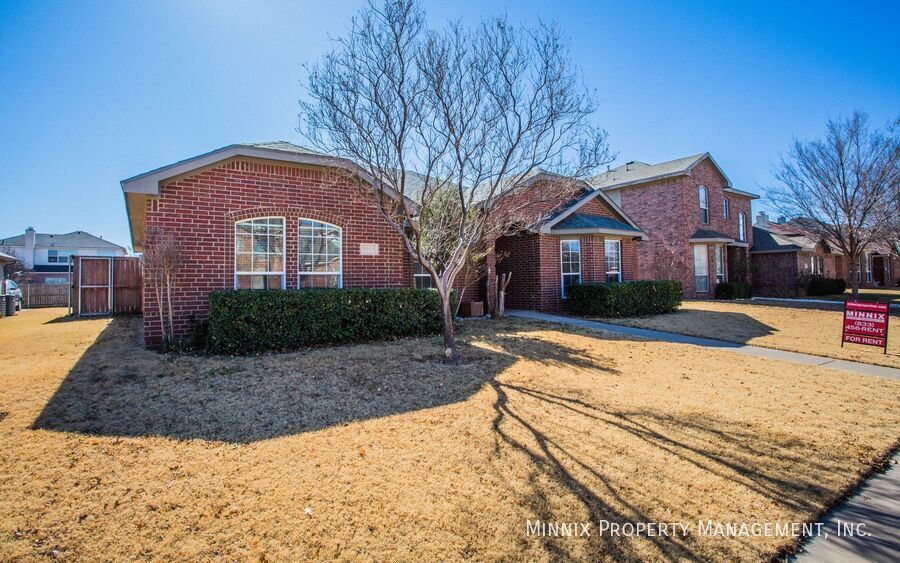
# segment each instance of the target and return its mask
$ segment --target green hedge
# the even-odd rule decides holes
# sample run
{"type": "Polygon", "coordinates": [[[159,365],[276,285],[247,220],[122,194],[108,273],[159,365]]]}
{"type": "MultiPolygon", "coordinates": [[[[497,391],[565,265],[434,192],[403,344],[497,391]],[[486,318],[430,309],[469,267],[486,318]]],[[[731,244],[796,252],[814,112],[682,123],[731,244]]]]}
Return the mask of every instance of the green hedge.
{"type": "Polygon", "coordinates": [[[805,292],[807,296],[815,296],[836,295],[843,294],[847,287],[845,280],[838,278],[827,278],[819,276],[812,276],[807,281],[805,287],[805,292]]]}
{"type": "Polygon", "coordinates": [[[567,287],[567,309],[574,314],[606,317],[626,317],[666,313],[675,311],[682,302],[682,284],[677,281],[634,281],[622,283],[591,283],[567,287]]]}
{"type": "Polygon", "coordinates": [[[292,350],[311,345],[333,344],[380,340],[409,336],[430,335],[441,331],[440,299],[437,291],[412,289],[317,289],[313,290],[275,290],[263,291],[233,290],[212,292],[209,299],[209,350],[218,353],[244,354],[273,350],[292,350]]]}
{"type": "Polygon", "coordinates": [[[749,299],[752,295],[752,288],[751,284],[743,282],[721,282],[716,285],[715,292],[715,298],[728,300],[735,299],[749,299]]]}

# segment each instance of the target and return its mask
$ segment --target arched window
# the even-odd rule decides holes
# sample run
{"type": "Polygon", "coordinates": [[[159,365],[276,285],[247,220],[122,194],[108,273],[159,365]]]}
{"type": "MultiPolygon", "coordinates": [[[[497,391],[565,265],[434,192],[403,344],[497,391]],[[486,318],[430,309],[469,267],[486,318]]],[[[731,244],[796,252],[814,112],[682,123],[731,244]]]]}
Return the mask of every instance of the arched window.
{"type": "Polygon", "coordinates": [[[280,289],[284,287],[285,278],[284,261],[285,238],[284,217],[264,217],[235,222],[235,289],[280,289]]]}
{"type": "Polygon", "coordinates": [[[727,197],[723,197],[723,217],[727,220],[730,216],[730,203],[728,198],[727,197]]]}
{"type": "Polygon", "coordinates": [[[703,224],[707,224],[709,221],[708,198],[708,191],[706,187],[700,185],[699,190],[699,199],[700,221],[703,224]]]}
{"type": "Polygon", "coordinates": [[[744,242],[746,241],[746,236],[745,215],[743,212],[739,212],[738,221],[739,241],[744,242]]]}
{"type": "Polygon", "coordinates": [[[342,231],[340,227],[326,223],[308,219],[301,219],[299,223],[299,256],[298,287],[303,288],[342,288],[342,231]]]}

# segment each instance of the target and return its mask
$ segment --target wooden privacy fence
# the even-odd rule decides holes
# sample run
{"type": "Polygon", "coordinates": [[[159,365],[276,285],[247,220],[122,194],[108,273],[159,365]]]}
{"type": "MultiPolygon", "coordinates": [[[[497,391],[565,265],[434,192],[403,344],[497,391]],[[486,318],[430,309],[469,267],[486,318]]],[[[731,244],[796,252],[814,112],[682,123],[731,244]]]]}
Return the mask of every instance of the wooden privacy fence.
{"type": "Polygon", "coordinates": [[[23,294],[23,307],[28,308],[51,307],[59,306],[68,307],[70,289],[69,284],[40,284],[26,283],[19,286],[23,294]]]}
{"type": "Polygon", "coordinates": [[[141,314],[142,302],[141,260],[137,257],[100,257],[74,256],[72,266],[73,278],[72,291],[72,313],[78,316],[133,314],[141,314]]]}

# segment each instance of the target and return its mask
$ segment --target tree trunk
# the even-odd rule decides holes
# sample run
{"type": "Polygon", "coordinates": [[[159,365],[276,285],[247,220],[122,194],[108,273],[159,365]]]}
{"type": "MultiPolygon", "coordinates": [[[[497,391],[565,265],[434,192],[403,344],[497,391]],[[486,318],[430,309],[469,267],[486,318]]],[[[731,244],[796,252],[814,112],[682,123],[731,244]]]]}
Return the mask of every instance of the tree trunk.
{"type": "Polygon", "coordinates": [[[859,256],[855,258],[848,258],[850,275],[851,297],[852,300],[857,300],[859,293],[859,256]]]}
{"type": "Polygon", "coordinates": [[[459,358],[456,346],[453,321],[454,321],[454,316],[450,301],[451,292],[441,293],[442,321],[442,329],[444,344],[443,363],[448,364],[459,364],[459,358]]]}
{"type": "Polygon", "coordinates": [[[163,285],[161,276],[157,275],[154,278],[156,294],[157,298],[160,327],[162,338],[163,349],[168,349],[168,343],[167,328],[165,322],[163,295],[163,285]]]}
{"type": "Polygon", "coordinates": [[[168,314],[168,319],[169,333],[170,339],[174,339],[173,312],[171,293],[172,285],[171,274],[167,272],[165,282],[166,280],[166,291],[168,314]]]}

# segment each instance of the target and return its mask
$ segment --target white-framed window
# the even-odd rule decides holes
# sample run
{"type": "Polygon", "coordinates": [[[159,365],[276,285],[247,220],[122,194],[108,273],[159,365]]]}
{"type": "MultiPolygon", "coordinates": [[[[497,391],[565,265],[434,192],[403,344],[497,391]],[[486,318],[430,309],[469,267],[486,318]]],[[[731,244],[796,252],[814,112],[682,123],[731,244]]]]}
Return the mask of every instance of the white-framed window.
{"type": "Polygon", "coordinates": [[[699,186],[698,190],[699,200],[699,207],[700,221],[703,225],[709,223],[708,194],[708,189],[704,186],[699,186]]]}
{"type": "Polygon", "coordinates": [[[698,244],[693,246],[694,252],[695,288],[696,293],[709,293],[708,250],[707,245],[702,244],[698,244]]]}
{"type": "Polygon", "coordinates": [[[64,285],[68,283],[68,277],[45,277],[43,283],[50,285],[64,285]]]}
{"type": "Polygon", "coordinates": [[[301,219],[299,223],[299,257],[298,288],[342,288],[342,229],[336,225],[308,219],[301,219]]]}
{"type": "Polygon", "coordinates": [[[262,217],[235,222],[235,289],[281,289],[285,287],[285,219],[281,217],[262,217]]]}
{"type": "Polygon", "coordinates": [[[865,278],[867,283],[873,283],[873,278],[871,254],[865,253],[864,257],[865,269],[865,278]]]}
{"type": "Polygon", "coordinates": [[[413,259],[412,268],[414,280],[414,287],[417,289],[433,289],[433,280],[430,273],[428,271],[419,261],[413,259]]]}
{"type": "Polygon", "coordinates": [[[580,240],[575,239],[560,240],[561,257],[562,297],[566,297],[566,289],[571,286],[581,284],[580,240]]]}
{"type": "Polygon", "coordinates": [[[716,283],[722,283],[727,281],[725,262],[724,245],[715,245],[715,265],[716,283]]]}
{"type": "Polygon", "coordinates": [[[723,217],[726,219],[730,218],[730,202],[728,198],[727,197],[723,197],[723,217]]]}
{"type": "Polygon", "coordinates": [[[824,271],[824,258],[820,256],[815,255],[811,255],[810,260],[810,270],[813,275],[823,275],[824,271]]]}
{"type": "Polygon", "coordinates": [[[47,262],[49,263],[68,264],[71,256],[75,254],[75,250],[68,250],[48,249],[48,255],[47,262]]]}
{"type": "Polygon", "coordinates": [[[738,238],[740,242],[746,242],[746,226],[745,215],[743,212],[739,212],[738,219],[738,238]]]}
{"type": "Polygon", "coordinates": [[[606,281],[609,283],[622,282],[621,261],[621,240],[605,240],[604,247],[606,270],[606,281]]]}

